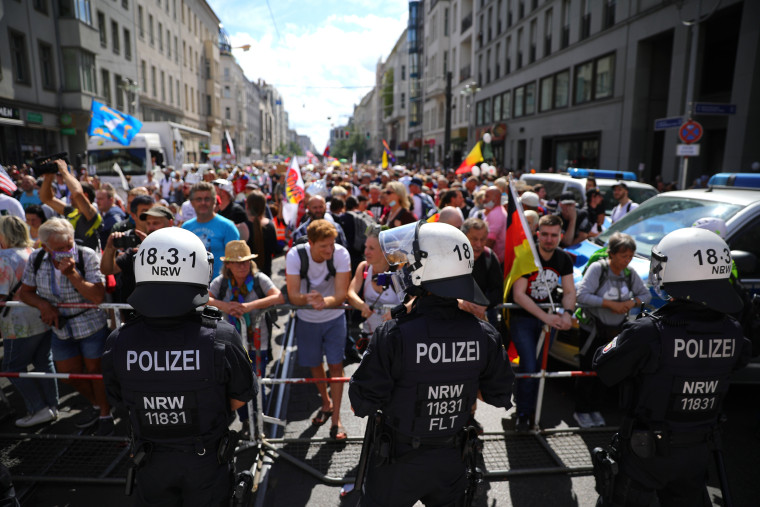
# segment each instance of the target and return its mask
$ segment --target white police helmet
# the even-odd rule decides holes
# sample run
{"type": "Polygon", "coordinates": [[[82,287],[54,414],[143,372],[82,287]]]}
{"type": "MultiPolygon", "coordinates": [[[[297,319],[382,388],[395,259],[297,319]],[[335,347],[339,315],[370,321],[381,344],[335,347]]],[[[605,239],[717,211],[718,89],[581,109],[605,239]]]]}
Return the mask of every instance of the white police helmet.
{"type": "Polygon", "coordinates": [[[415,287],[419,287],[443,298],[459,298],[482,305],[488,305],[489,301],[483,294],[471,274],[474,263],[474,254],[468,238],[458,228],[442,223],[430,223],[421,221],[381,232],[379,238],[381,248],[390,265],[403,264],[403,268],[393,276],[399,288],[409,291],[415,287]]]}
{"type": "Polygon", "coordinates": [[[208,302],[208,287],[213,265],[213,256],[206,249],[200,238],[190,231],[176,227],[168,227],[153,232],[142,242],[135,256],[134,263],[136,287],[127,300],[139,314],[149,317],[173,317],[185,315],[208,302]]]}
{"type": "Polygon", "coordinates": [[[732,261],[730,249],[723,239],[713,232],[695,227],[676,230],[666,235],[652,250],[650,266],[650,280],[657,290],[661,285],[671,297],[703,304],[713,309],[726,313],[735,313],[742,309],[742,301],[730,285],[729,278],[731,273],[732,261]]]}

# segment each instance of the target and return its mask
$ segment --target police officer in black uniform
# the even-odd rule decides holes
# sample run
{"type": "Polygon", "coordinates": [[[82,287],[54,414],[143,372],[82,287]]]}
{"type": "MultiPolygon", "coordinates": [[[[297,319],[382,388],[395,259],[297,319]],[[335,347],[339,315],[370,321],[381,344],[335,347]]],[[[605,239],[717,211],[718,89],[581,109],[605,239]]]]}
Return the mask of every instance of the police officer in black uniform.
{"type": "Polygon", "coordinates": [[[361,500],[361,506],[411,506],[420,499],[427,506],[460,505],[467,485],[462,446],[465,442],[464,427],[480,389],[484,402],[509,409],[514,377],[497,331],[489,324],[458,308],[456,297],[485,306],[489,303],[471,276],[473,257],[470,242],[461,231],[447,224],[420,222],[382,232],[379,237],[382,249],[390,264],[405,264],[391,275],[395,289],[416,296],[409,312],[402,306],[393,311],[394,318],[376,329],[361,364],[350,380],[349,396],[355,414],[361,417],[373,415],[379,408],[384,415],[373,446],[375,451],[370,458],[361,500]]]}
{"type": "Polygon", "coordinates": [[[132,472],[136,472],[136,504],[156,506],[200,506],[229,505],[232,492],[232,460],[234,452],[234,435],[227,430],[236,409],[253,398],[257,388],[249,357],[241,345],[240,337],[232,326],[220,320],[213,309],[196,310],[208,302],[208,285],[213,259],[209,259],[202,241],[190,231],[172,227],[156,231],[143,241],[135,257],[136,288],[128,300],[139,315],[109,335],[103,359],[103,371],[108,397],[113,404],[128,411],[134,440],[132,472]]]}
{"type": "Polygon", "coordinates": [[[719,449],[717,426],[722,401],[728,389],[731,374],[749,361],[750,345],[736,320],[726,314],[737,312],[742,303],[728,283],[731,270],[731,253],[725,242],[713,232],[689,227],[671,232],[651,252],[650,279],[656,290],[664,289],[671,298],[670,302],[655,312],[625,325],[620,335],[596,351],[593,366],[601,380],[608,386],[622,382],[626,414],[615,442],[612,459],[618,461],[618,473],[614,476],[597,468],[597,489],[602,495],[597,505],[610,506],[649,506],[656,494],[662,506],[711,506],[706,487],[707,469],[711,451],[719,449]]]}

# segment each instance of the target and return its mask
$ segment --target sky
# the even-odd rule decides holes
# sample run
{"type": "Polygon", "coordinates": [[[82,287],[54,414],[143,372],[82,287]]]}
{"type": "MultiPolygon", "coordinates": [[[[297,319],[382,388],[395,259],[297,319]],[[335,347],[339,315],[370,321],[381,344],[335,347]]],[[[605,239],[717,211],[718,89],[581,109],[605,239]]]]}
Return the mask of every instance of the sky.
{"type": "Polygon", "coordinates": [[[379,60],[385,60],[406,26],[408,17],[408,0],[268,0],[207,0],[223,25],[233,47],[251,44],[251,50],[233,49],[233,53],[248,79],[255,81],[262,79],[275,86],[283,97],[285,109],[289,114],[289,127],[309,136],[320,155],[328,140],[331,126],[344,125],[353,113],[353,107],[374,87],[376,66],[379,60]]]}

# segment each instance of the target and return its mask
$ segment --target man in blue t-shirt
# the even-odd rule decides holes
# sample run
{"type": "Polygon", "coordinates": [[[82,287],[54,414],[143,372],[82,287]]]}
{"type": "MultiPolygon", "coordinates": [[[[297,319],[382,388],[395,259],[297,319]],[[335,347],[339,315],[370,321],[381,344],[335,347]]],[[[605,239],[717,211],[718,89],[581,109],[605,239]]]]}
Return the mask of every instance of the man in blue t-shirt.
{"type": "Polygon", "coordinates": [[[194,233],[204,242],[206,249],[214,255],[213,273],[212,279],[219,275],[222,263],[219,259],[224,255],[225,247],[228,242],[241,239],[234,222],[216,214],[214,210],[216,202],[216,192],[214,186],[206,181],[194,184],[190,191],[190,201],[196,213],[196,217],[185,222],[181,227],[194,233]]]}
{"type": "Polygon", "coordinates": [[[31,175],[25,175],[21,180],[19,184],[20,187],[23,191],[18,199],[24,209],[31,205],[42,205],[42,202],[39,196],[38,191],[36,188],[36,181],[31,175]]]}

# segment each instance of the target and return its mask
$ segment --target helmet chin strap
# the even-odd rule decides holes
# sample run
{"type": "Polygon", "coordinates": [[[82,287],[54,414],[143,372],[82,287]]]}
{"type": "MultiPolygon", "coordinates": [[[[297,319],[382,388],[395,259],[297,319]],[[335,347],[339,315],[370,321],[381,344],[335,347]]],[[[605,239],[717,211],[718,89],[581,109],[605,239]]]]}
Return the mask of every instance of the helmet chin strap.
{"type": "Polygon", "coordinates": [[[422,267],[421,259],[428,257],[428,252],[420,250],[419,239],[419,232],[422,225],[428,223],[424,220],[419,220],[416,225],[415,229],[415,233],[413,243],[413,252],[415,261],[410,271],[414,271],[422,267]]]}

